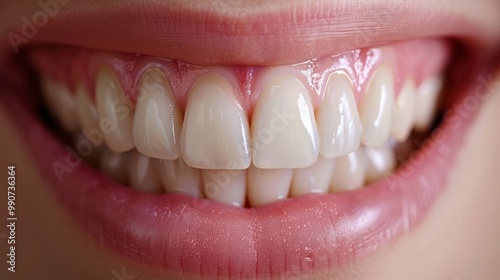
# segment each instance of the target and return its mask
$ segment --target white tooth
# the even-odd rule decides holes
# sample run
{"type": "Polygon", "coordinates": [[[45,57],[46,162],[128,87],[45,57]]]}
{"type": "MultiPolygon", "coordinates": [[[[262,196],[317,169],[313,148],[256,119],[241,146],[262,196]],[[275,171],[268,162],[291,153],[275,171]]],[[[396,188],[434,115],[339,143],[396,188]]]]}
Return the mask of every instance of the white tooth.
{"type": "Polygon", "coordinates": [[[117,78],[108,69],[102,69],[97,76],[96,89],[96,100],[100,121],[100,127],[104,135],[104,139],[108,147],[113,151],[118,153],[130,150],[135,147],[134,146],[132,131],[133,117],[133,110],[126,99],[117,78]]]}
{"type": "Polygon", "coordinates": [[[82,129],[88,132],[99,130],[98,114],[96,106],[93,104],[83,86],[79,85],[76,90],[77,106],[77,115],[79,124],[82,129]]]}
{"type": "Polygon", "coordinates": [[[159,160],[159,172],[163,187],[166,193],[175,192],[182,193],[197,197],[203,197],[201,170],[193,168],[185,163],[182,158],[175,160],[159,160]]]}
{"type": "Polygon", "coordinates": [[[129,180],[129,175],[128,177],[129,169],[129,160],[130,156],[129,153],[115,153],[106,148],[104,148],[99,162],[100,170],[105,174],[116,181],[123,184],[127,184],[129,180]]]}
{"type": "Polygon", "coordinates": [[[150,70],[144,76],[140,89],[134,116],[134,123],[133,128],[135,145],[138,151],[147,156],[156,158],[172,160],[179,158],[181,154],[179,141],[182,124],[182,114],[173,97],[169,86],[163,73],[158,70],[150,70]]]}
{"type": "Polygon", "coordinates": [[[244,206],[246,195],[246,170],[202,170],[202,175],[204,187],[204,192],[206,197],[213,200],[236,206],[244,206]]]}
{"type": "Polygon", "coordinates": [[[361,139],[362,129],[353,93],[352,84],[348,76],[342,73],[333,73],[329,79],[326,87],[324,99],[318,109],[317,114],[318,129],[321,142],[320,152],[323,157],[328,158],[332,158],[345,155],[355,150],[359,147],[361,139]]]}
{"type": "Polygon", "coordinates": [[[356,189],[362,187],[364,183],[365,176],[367,164],[366,157],[362,148],[361,148],[345,156],[335,159],[335,165],[330,185],[330,191],[336,192],[356,189]]]}
{"type": "Polygon", "coordinates": [[[129,169],[130,179],[129,177],[130,186],[134,189],[139,190],[145,192],[158,193],[162,191],[162,187],[161,187],[157,164],[157,160],[150,157],[145,156],[135,150],[131,151],[129,169]]]}
{"type": "Polygon", "coordinates": [[[368,161],[366,173],[366,183],[372,183],[382,179],[389,175],[395,168],[396,161],[394,153],[390,145],[387,144],[382,147],[377,149],[365,147],[365,153],[368,161]]]}
{"type": "Polygon", "coordinates": [[[198,80],[192,89],[188,99],[182,131],[181,143],[182,155],[186,163],[192,167],[206,169],[246,169],[250,165],[251,157],[249,145],[249,125],[245,112],[236,99],[234,91],[230,84],[220,75],[211,73],[206,75],[198,80]]]}
{"type": "Polygon", "coordinates": [[[265,205],[287,198],[289,191],[293,173],[293,169],[261,169],[251,165],[248,171],[248,195],[250,206],[255,207],[265,205]]]}
{"type": "Polygon", "coordinates": [[[309,167],[300,169],[295,169],[292,182],[290,196],[298,196],[313,193],[327,193],[328,191],[335,163],[335,159],[326,159],[321,156],[319,156],[315,164],[309,167]]]}
{"type": "Polygon", "coordinates": [[[83,133],[79,132],[74,135],[73,139],[73,143],[72,147],[74,147],[78,154],[88,163],[93,166],[97,166],[102,153],[104,149],[103,145],[99,146],[93,145],[92,141],[83,133]]]}
{"type": "Polygon", "coordinates": [[[408,137],[412,129],[415,117],[415,93],[416,89],[414,84],[412,80],[407,80],[403,86],[402,90],[397,99],[394,106],[394,111],[391,132],[392,137],[399,142],[405,141],[408,137]]]}
{"type": "Polygon", "coordinates": [[[362,143],[367,146],[374,147],[381,147],[388,139],[391,127],[391,123],[394,99],[394,80],[391,71],[388,67],[380,67],[374,74],[367,88],[367,92],[361,101],[359,111],[361,123],[363,128],[362,139],[362,143]]]}
{"type": "MultiPolygon", "coordinates": [[[[42,94],[45,102],[47,106],[50,110],[50,113],[55,113],[57,108],[56,99],[55,93],[56,95],[55,83],[52,79],[44,77],[41,78],[42,94]]],[[[53,116],[57,118],[57,115],[53,116]]]]}
{"type": "Polygon", "coordinates": [[[416,102],[415,129],[420,132],[424,132],[428,130],[434,120],[437,108],[439,93],[442,87],[442,83],[441,79],[437,78],[431,78],[424,82],[420,85],[416,94],[416,102]]]}
{"type": "Polygon", "coordinates": [[[253,113],[252,122],[252,161],[256,167],[265,169],[286,168],[302,168],[310,166],[316,161],[319,153],[319,138],[313,109],[308,92],[302,83],[296,78],[290,75],[283,75],[274,79],[265,87],[260,96],[253,113]]]}
{"type": "Polygon", "coordinates": [[[52,110],[54,110],[57,117],[57,120],[61,125],[63,129],[69,132],[72,132],[76,130],[78,126],[77,117],[75,113],[76,109],[76,103],[75,96],[64,86],[55,82],[52,87],[52,89],[54,92],[52,96],[54,98],[52,101],[53,105],[52,110]]]}

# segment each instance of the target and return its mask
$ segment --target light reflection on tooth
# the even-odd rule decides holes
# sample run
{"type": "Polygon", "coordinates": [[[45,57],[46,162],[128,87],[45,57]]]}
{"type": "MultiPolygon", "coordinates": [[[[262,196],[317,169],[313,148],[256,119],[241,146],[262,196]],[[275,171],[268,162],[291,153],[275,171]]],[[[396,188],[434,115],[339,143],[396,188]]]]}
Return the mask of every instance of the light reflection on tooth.
{"type": "Polygon", "coordinates": [[[391,135],[396,141],[401,142],[405,141],[408,137],[410,133],[414,123],[415,115],[415,109],[417,105],[415,102],[415,93],[416,89],[414,84],[412,80],[407,80],[403,86],[402,90],[397,99],[394,106],[394,111],[391,131],[391,135]]]}
{"type": "Polygon", "coordinates": [[[168,193],[174,192],[187,194],[196,197],[203,197],[202,181],[201,172],[199,169],[192,168],[185,163],[182,158],[175,160],[159,160],[159,173],[164,190],[168,193]]]}
{"type": "Polygon", "coordinates": [[[206,170],[202,170],[203,185],[205,196],[210,199],[213,200],[236,206],[244,206],[246,195],[246,170],[206,170]]]}
{"type": "Polygon", "coordinates": [[[317,161],[311,166],[306,168],[296,169],[294,171],[290,194],[291,197],[314,193],[327,193],[328,191],[335,163],[335,159],[326,159],[321,156],[319,156],[317,161]]]}
{"type": "Polygon", "coordinates": [[[394,170],[396,163],[396,159],[393,150],[387,142],[383,147],[375,149],[369,147],[365,147],[365,154],[367,158],[366,183],[373,183],[382,179],[388,176],[394,170]]]}
{"type": "Polygon", "coordinates": [[[343,156],[357,149],[361,140],[362,129],[356,105],[354,98],[352,84],[348,76],[343,73],[333,73],[329,79],[326,87],[324,99],[318,109],[317,114],[318,129],[321,141],[320,154],[326,158],[331,158],[343,156]]]}
{"type": "Polygon", "coordinates": [[[173,160],[179,158],[181,154],[179,142],[183,116],[173,97],[169,86],[164,75],[158,70],[150,70],[144,76],[140,88],[134,116],[133,134],[135,145],[138,151],[147,156],[156,158],[173,160]]]}
{"type": "Polygon", "coordinates": [[[114,180],[125,185],[129,182],[129,165],[130,153],[115,153],[106,148],[104,148],[99,162],[99,166],[101,171],[108,176],[114,180]]]}
{"type": "Polygon", "coordinates": [[[192,167],[206,169],[246,169],[250,165],[251,159],[249,140],[250,131],[247,117],[243,109],[236,99],[232,86],[219,74],[210,73],[199,79],[192,89],[188,98],[181,138],[181,151],[185,162],[192,167]]]}
{"type": "Polygon", "coordinates": [[[416,101],[415,130],[420,132],[424,132],[428,130],[432,124],[436,114],[439,93],[442,87],[442,80],[438,78],[432,78],[423,82],[419,87],[416,94],[416,101]]]}
{"type": "Polygon", "coordinates": [[[362,148],[359,149],[345,156],[335,159],[335,165],[330,185],[330,191],[338,192],[356,189],[362,187],[364,184],[367,165],[366,157],[362,148]]]}
{"type": "Polygon", "coordinates": [[[131,151],[130,159],[129,172],[130,176],[129,180],[131,188],[145,192],[158,193],[162,191],[162,187],[161,187],[158,173],[157,162],[155,159],[145,156],[135,150],[131,151]]]}
{"type": "Polygon", "coordinates": [[[104,139],[108,147],[113,151],[118,153],[130,150],[135,147],[134,146],[132,131],[133,117],[133,110],[126,99],[117,78],[108,69],[103,69],[97,74],[96,89],[96,101],[99,114],[100,123],[100,127],[104,135],[104,139]]]}
{"type": "Polygon", "coordinates": [[[360,118],[363,129],[362,138],[362,143],[367,146],[372,147],[381,147],[388,139],[391,127],[391,123],[394,99],[394,81],[390,68],[383,66],[374,73],[368,86],[366,94],[362,98],[359,109],[360,118]]]}
{"type": "Polygon", "coordinates": [[[90,98],[85,90],[82,85],[78,85],[76,90],[77,108],[77,115],[80,126],[82,129],[88,131],[86,132],[94,131],[99,128],[98,118],[98,114],[96,106],[91,102],[90,98]]]}
{"type": "Polygon", "coordinates": [[[293,169],[261,169],[251,165],[248,171],[248,195],[250,206],[255,207],[268,204],[287,198],[289,191],[293,173],[293,169]]]}
{"type": "Polygon", "coordinates": [[[314,113],[309,94],[303,84],[296,78],[290,75],[283,75],[275,78],[264,87],[253,113],[252,122],[252,163],[259,168],[302,168],[312,165],[317,159],[319,152],[319,138],[314,113]]]}

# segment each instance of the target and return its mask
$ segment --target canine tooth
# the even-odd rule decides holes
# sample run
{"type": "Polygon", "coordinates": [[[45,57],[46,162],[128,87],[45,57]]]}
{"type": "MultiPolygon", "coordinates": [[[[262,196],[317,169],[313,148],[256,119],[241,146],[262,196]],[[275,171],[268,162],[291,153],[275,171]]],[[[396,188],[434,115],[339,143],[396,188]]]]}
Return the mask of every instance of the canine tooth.
{"type": "Polygon", "coordinates": [[[319,138],[313,109],[308,92],[301,82],[295,77],[288,75],[283,75],[274,79],[265,87],[260,96],[253,113],[252,122],[252,160],[254,165],[259,168],[302,168],[312,165],[317,159],[319,152],[319,138]]]}
{"type": "Polygon", "coordinates": [[[436,112],[439,94],[442,87],[442,83],[441,79],[437,78],[431,78],[422,83],[419,87],[416,94],[416,103],[414,106],[416,107],[415,124],[415,129],[420,132],[425,132],[431,126],[435,116],[436,112]]]}
{"type": "Polygon", "coordinates": [[[210,170],[206,169],[201,171],[202,174],[204,191],[206,197],[213,200],[236,206],[244,206],[246,195],[246,170],[210,170]]]}
{"type": "Polygon", "coordinates": [[[345,156],[335,159],[335,165],[330,185],[330,191],[336,192],[356,189],[362,187],[364,183],[365,176],[367,164],[366,157],[363,150],[361,148],[345,156]]]}
{"type": "Polygon", "coordinates": [[[295,169],[294,171],[290,194],[291,197],[298,196],[313,193],[327,193],[331,179],[335,163],[335,159],[326,159],[321,156],[319,156],[315,164],[309,167],[300,169],[295,169]]]}
{"type": "Polygon", "coordinates": [[[188,98],[181,138],[181,151],[185,162],[192,167],[206,169],[246,169],[250,165],[251,159],[249,144],[249,127],[248,120],[243,109],[235,98],[234,91],[230,84],[220,75],[211,73],[206,75],[198,80],[192,89],[188,98]]]}
{"type": "Polygon", "coordinates": [[[201,170],[193,168],[186,164],[182,158],[175,160],[159,160],[159,173],[164,190],[168,193],[174,192],[183,193],[197,197],[203,197],[201,170]]]}
{"type": "Polygon", "coordinates": [[[147,156],[156,158],[172,160],[179,158],[181,154],[179,141],[183,116],[172,95],[170,87],[167,82],[165,76],[158,70],[151,70],[145,74],[140,88],[139,95],[134,116],[133,133],[135,145],[138,151],[147,156]]]}
{"type": "Polygon", "coordinates": [[[415,117],[415,93],[416,89],[414,84],[412,80],[407,80],[404,85],[394,105],[394,109],[392,125],[391,130],[391,135],[396,141],[401,142],[405,141],[408,137],[412,129],[415,117]]]}
{"type": "Polygon", "coordinates": [[[132,131],[133,117],[133,110],[128,103],[119,83],[116,77],[108,69],[103,69],[97,74],[96,91],[96,100],[100,121],[100,127],[104,135],[104,139],[108,147],[113,151],[117,153],[124,152],[132,149],[134,146],[132,131]]]}
{"type": "Polygon", "coordinates": [[[79,85],[76,90],[77,108],[77,115],[79,124],[81,128],[87,131],[91,131],[99,129],[98,114],[97,109],[90,99],[83,86],[79,85]]]}
{"type": "Polygon", "coordinates": [[[248,171],[248,196],[250,205],[254,207],[269,204],[286,198],[287,199],[293,174],[293,169],[261,169],[251,165],[248,171]]]}
{"type": "Polygon", "coordinates": [[[101,171],[108,176],[118,182],[123,184],[127,184],[129,180],[129,175],[128,177],[129,169],[128,163],[130,157],[129,153],[115,153],[108,149],[104,148],[100,159],[99,166],[101,171]]]}
{"type": "Polygon", "coordinates": [[[324,99],[318,109],[317,114],[318,129],[321,141],[320,152],[323,157],[328,158],[332,158],[345,155],[357,149],[360,145],[362,129],[356,105],[353,94],[352,84],[349,78],[345,74],[333,73],[330,77],[327,84],[324,99]]]}
{"type": "Polygon", "coordinates": [[[158,193],[162,191],[159,178],[157,166],[157,161],[150,157],[145,156],[135,150],[131,151],[130,159],[129,172],[130,176],[129,181],[132,188],[145,192],[158,193]]]}
{"type": "Polygon", "coordinates": [[[391,71],[388,67],[382,67],[375,72],[367,88],[367,92],[361,101],[359,110],[361,123],[363,128],[363,131],[361,140],[364,145],[372,147],[381,147],[388,139],[391,127],[391,123],[394,98],[394,80],[391,71]]]}
{"type": "Polygon", "coordinates": [[[387,176],[394,170],[396,162],[395,156],[393,151],[390,145],[386,143],[383,147],[376,149],[368,147],[365,147],[365,152],[367,159],[366,182],[371,183],[375,182],[387,176]]]}

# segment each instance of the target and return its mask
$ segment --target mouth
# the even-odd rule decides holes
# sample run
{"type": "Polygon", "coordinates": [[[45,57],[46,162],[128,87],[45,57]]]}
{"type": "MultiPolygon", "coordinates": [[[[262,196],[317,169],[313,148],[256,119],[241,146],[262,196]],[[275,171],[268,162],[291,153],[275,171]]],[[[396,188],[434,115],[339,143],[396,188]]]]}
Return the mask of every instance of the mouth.
{"type": "MultiPolygon", "coordinates": [[[[58,198],[99,244],[133,260],[162,269],[195,276],[257,278],[306,275],[315,271],[345,267],[417,226],[446,185],[448,174],[472,119],[462,117],[460,108],[484,92],[491,81],[475,78],[488,76],[493,66],[486,63],[495,54],[487,46],[499,37],[483,31],[471,37],[468,32],[481,29],[480,24],[439,14],[440,34],[423,34],[422,22],[408,30],[390,31],[373,27],[375,34],[366,40],[346,39],[349,34],[333,28],[342,18],[327,15],[339,6],[326,7],[325,11],[302,19],[286,20],[291,14],[277,3],[265,13],[261,11],[244,15],[248,26],[234,24],[241,7],[233,7],[236,15],[223,17],[219,11],[202,14],[207,9],[184,6],[173,1],[170,7],[145,5],[146,16],[139,19],[133,4],[93,12],[92,25],[108,24],[104,33],[115,32],[113,37],[104,35],[78,17],[66,17],[44,28],[31,44],[22,49],[23,77],[36,80],[38,85],[27,94],[1,94],[6,111],[12,112],[20,130],[43,175],[58,198]],[[160,27],[139,33],[139,40],[129,38],[117,29],[137,30],[155,24],[160,27]],[[284,13],[280,21],[260,20],[267,13],[284,13]],[[67,26],[82,26],[80,37],[68,33],[67,26]],[[128,14],[137,25],[133,26],[117,14],[128,14]],[[322,30],[330,30],[329,37],[316,35],[322,30]],[[167,16],[156,14],[153,8],[163,10],[167,16]],[[344,44],[330,44],[340,38],[345,39],[344,44]],[[320,37],[314,45],[310,43],[313,36],[320,37]],[[305,34],[302,29],[319,31],[305,34]]],[[[417,13],[418,7],[411,6],[399,9],[400,17],[417,13]]],[[[387,13],[375,22],[391,23],[396,20],[387,13]]],[[[386,4],[376,4],[375,9],[384,10],[386,4]]]]}

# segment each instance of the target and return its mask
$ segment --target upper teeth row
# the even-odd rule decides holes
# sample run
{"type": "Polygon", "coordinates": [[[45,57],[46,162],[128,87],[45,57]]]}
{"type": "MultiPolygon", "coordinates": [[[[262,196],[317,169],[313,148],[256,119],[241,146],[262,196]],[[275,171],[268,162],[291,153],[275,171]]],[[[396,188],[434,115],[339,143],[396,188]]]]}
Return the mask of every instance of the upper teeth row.
{"type": "Polygon", "coordinates": [[[112,72],[104,68],[98,74],[96,80],[96,107],[82,86],[77,86],[76,94],[72,94],[62,85],[44,78],[45,97],[65,129],[74,131],[79,125],[87,135],[102,134],[105,142],[112,151],[119,153],[135,148],[144,155],[161,159],[173,160],[182,156],[185,162],[192,167],[203,169],[245,169],[252,165],[264,169],[308,167],[315,163],[319,155],[327,159],[344,156],[358,149],[361,143],[369,147],[378,148],[383,146],[391,136],[398,141],[405,141],[412,128],[426,129],[432,121],[441,81],[436,78],[425,81],[417,88],[410,77],[406,80],[399,96],[395,100],[394,79],[390,67],[383,66],[375,71],[357,107],[350,78],[341,72],[332,73],[328,80],[323,101],[314,110],[308,90],[299,79],[290,74],[275,75],[265,84],[251,116],[251,125],[245,112],[235,96],[234,88],[222,75],[212,72],[204,74],[190,90],[184,115],[176,102],[166,78],[159,69],[151,69],[144,75],[135,108],[124,95],[117,78],[112,72]]]}

